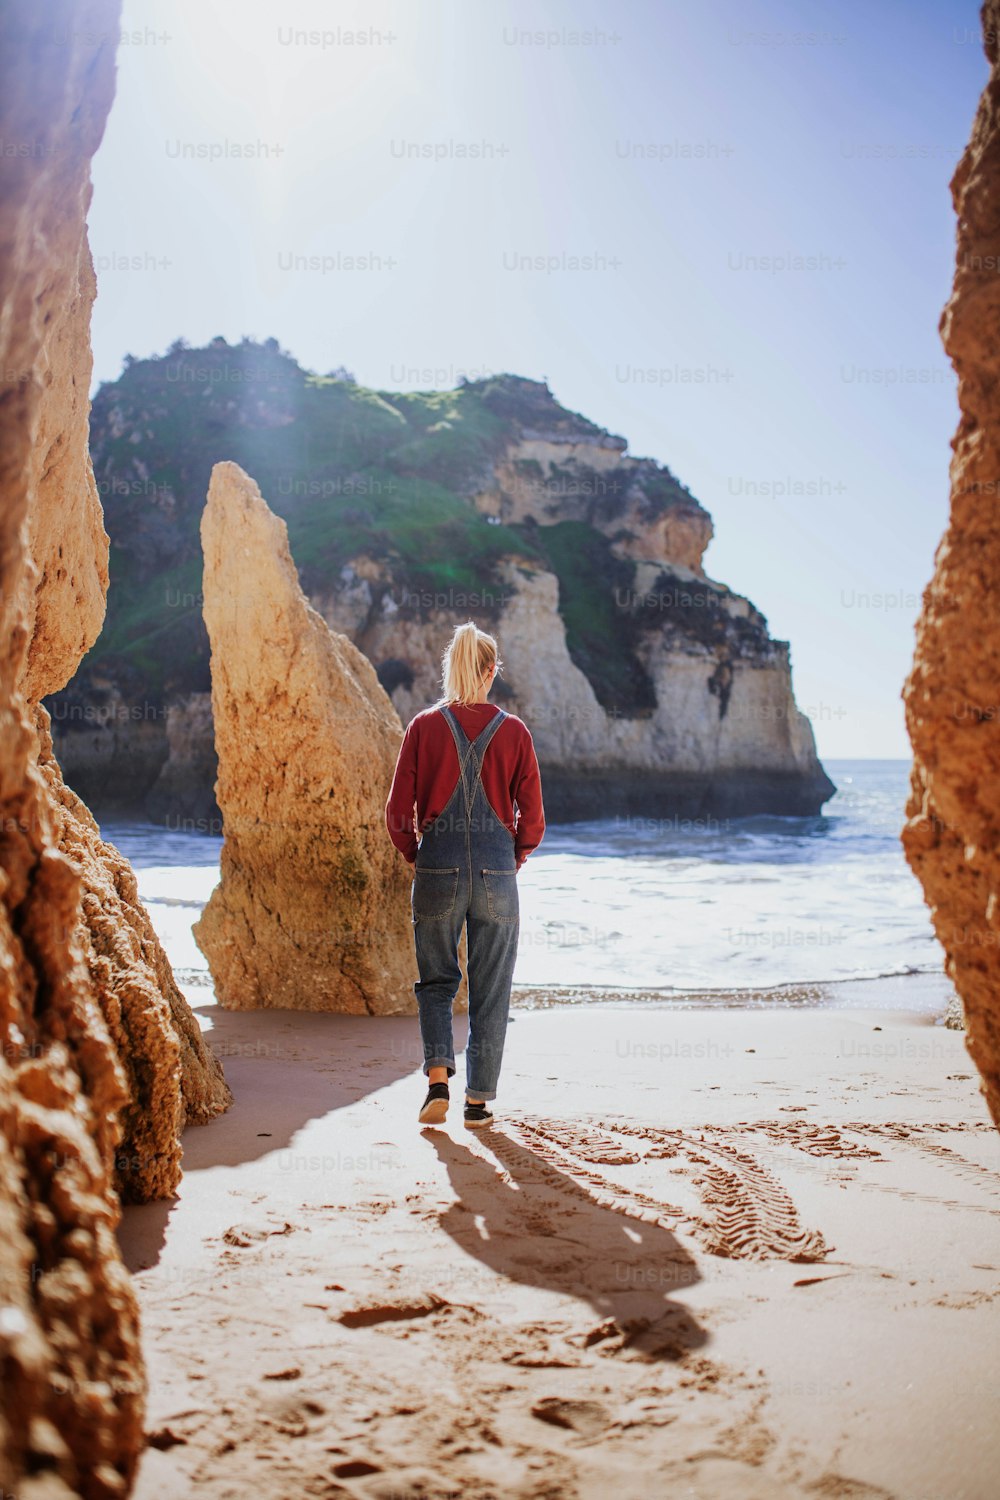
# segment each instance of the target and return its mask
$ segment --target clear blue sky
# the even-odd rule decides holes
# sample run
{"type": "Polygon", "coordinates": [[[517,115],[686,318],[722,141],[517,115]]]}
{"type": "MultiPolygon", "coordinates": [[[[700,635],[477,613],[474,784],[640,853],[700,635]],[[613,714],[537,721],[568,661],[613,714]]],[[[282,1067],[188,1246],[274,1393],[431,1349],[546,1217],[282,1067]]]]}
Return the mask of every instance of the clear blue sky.
{"type": "Polygon", "coordinates": [[[710,575],[749,595],[792,648],[796,694],[827,757],[908,755],[899,692],[912,653],[913,625],[947,511],[949,442],[957,417],[954,380],[936,332],[955,257],[949,185],[987,73],[973,0],[879,0],[836,4],[671,0],[476,0],[264,4],[264,0],[126,0],[117,98],[95,168],[91,230],[100,284],[93,331],[97,379],[116,378],[124,355],[162,353],[173,340],[274,336],[309,369],[346,365],[362,382],[387,389],[453,385],[461,372],[545,376],[561,402],[627,438],[632,452],[665,461],[712,513],[717,531],[706,560],[710,575]]]}

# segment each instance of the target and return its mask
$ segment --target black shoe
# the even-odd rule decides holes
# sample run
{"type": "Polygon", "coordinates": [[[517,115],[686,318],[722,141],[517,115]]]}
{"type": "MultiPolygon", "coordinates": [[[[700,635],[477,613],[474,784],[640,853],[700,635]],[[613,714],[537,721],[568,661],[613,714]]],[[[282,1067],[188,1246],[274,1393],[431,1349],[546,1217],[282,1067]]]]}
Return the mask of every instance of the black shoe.
{"type": "Polygon", "coordinates": [[[464,1110],[464,1125],[470,1129],[480,1129],[490,1127],[493,1123],[493,1115],[485,1103],[481,1102],[473,1103],[466,1099],[464,1110]]]}
{"type": "Polygon", "coordinates": [[[450,1098],[448,1085],[443,1083],[436,1083],[431,1085],[418,1118],[420,1124],[440,1124],[446,1119],[450,1098]]]}

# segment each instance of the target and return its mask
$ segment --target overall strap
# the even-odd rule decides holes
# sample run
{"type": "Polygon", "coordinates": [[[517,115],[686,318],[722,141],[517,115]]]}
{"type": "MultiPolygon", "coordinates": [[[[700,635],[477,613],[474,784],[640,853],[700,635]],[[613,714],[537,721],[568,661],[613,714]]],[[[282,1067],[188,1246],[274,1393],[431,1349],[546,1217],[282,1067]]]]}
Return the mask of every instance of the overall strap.
{"type": "Polygon", "coordinates": [[[474,741],[469,741],[449,706],[443,705],[440,710],[451,728],[460,760],[460,773],[466,804],[466,810],[470,815],[477,788],[481,780],[484,756],[490,742],[503,721],[509,715],[500,707],[474,741]],[[476,763],[476,774],[470,786],[465,773],[470,758],[476,763]],[[465,751],[463,756],[463,739],[465,743],[465,751]]]}
{"type": "Polygon", "coordinates": [[[465,788],[465,768],[472,753],[472,745],[451,709],[446,703],[440,707],[440,711],[451,729],[458,756],[460,769],[460,780],[465,788]]]}
{"type": "Polygon", "coordinates": [[[468,794],[467,806],[470,813],[477,789],[481,782],[484,757],[489,744],[502,723],[508,715],[501,707],[469,747],[477,763],[477,769],[471,790],[468,794]]]}

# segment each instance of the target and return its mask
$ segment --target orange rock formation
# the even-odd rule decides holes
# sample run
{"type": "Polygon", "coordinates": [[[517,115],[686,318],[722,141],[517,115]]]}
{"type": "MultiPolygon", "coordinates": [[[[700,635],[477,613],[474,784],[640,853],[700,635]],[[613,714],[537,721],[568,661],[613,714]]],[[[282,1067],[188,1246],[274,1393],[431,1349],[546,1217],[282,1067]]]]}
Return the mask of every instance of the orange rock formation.
{"type": "Polygon", "coordinates": [[[950,184],[958,222],[956,269],[952,293],[941,319],[942,340],[956,370],[961,417],[952,445],[950,516],[918,624],[914,664],[904,692],[908,728],[915,756],[903,841],[908,860],[922,882],[949,973],[964,1004],[968,1049],[980,1073],[989,1110],[1000,1127],[1000,629],[996,605],[1000,592],[1000,509],[997,498],[1000,475],[1000,346],[996,333],[1000,304],[1000,70],[997,42],[1000,25],[1000,2],[988,0],[981,11],[991,75],[978,106],[970,141],[950,184]]]}
{"type": "Polygon", "coordinates": [[[30,674],[28,643],[39,638],[37,690],[68,675],[100,626],[105,579],[100,514],[86,478],[86,359],[72,369],[85,346],[93,284],[84,226],[89,196],[89,167],[113,96],[117,0],[37,5],[15,0],[5,14],[5,46],[0,72],[0,138],[28,149],[2,159],[3,191],[0,195],[0,623],[0,1362],[0,1489],[11,1494],[116,1497],[127,1493],[141,1448],[144,1392],[136,1303],[113,1233],[121,1210],[112,1185],[112,1163],[120,1132],[116,1111],[128,1101],[126,1078],[95,995],[81,940],[80,873],[59,848],[59,829],[48,788],[36,765],[37,739],[22,686],[30,674]],[[67,486],[67,543],[60,559],[53,512],[39,524],[39,490],[54,466],[67,486]],[[65,603],[48,610],[49,589],[65,603]],[[73,38],[66,46],[54,45],[57,33],[73,38]]]}
{"type": "Polygon", "coordinates": [[[415,971],[409,901],[410,873],[384,833],[383,808],[402,734],[400,722],[370,663],[344,636],[332,632],[303,595],[289,550],[285,523],[270,511],[254,482],[233,462],[215,465],[202,524],[204,556],[204,613],[211,644],[212,700],[219,765],[216,793],[225,824],[220,881],[194,931],[208,959],[221,1003],[232,1008],[271,1007],[367,1013],[394,1013],[412,1007],[415,971]]]}

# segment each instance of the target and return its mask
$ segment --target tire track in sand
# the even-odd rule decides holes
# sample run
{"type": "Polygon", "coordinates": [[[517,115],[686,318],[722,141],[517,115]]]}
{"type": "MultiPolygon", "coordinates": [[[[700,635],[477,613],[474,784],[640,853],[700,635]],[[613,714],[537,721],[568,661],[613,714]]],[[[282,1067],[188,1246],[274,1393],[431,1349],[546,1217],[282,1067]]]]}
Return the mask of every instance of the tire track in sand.
{"type": "Polygon", "coordinates": [[[829,1249],[819,1231],[804,1228],[789,1193],[756,1156],[742,1146],[734,1146],[710,1128],[692,1133],[605,1119],[593,1125],[518,1115],[507,1120],[508,1128],[539,1157],[586,1186],[599,1204],[634,1218],[661,1223],[668,1228],[686,1226],[711,1253],[729,1258],[762,1260],[774,1258],[811,1262],[823,1259],[829,1249]],[[701,1200],[701,1213],[693,1214],[639,1189],[608,1178],[598,1167],[637,1165],[680,1155],[694,1168],[692,1179],[701,1200]]]}

